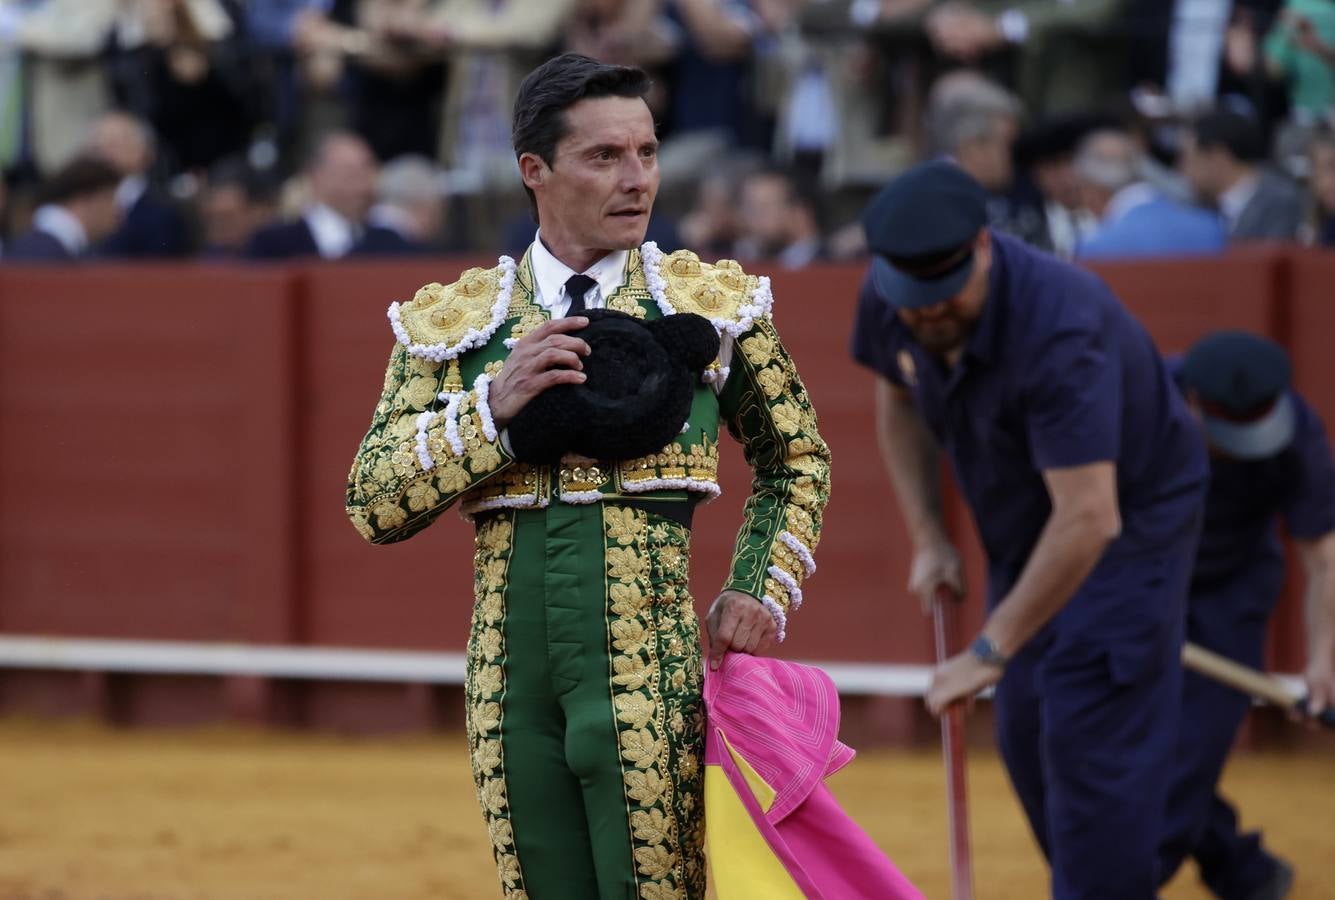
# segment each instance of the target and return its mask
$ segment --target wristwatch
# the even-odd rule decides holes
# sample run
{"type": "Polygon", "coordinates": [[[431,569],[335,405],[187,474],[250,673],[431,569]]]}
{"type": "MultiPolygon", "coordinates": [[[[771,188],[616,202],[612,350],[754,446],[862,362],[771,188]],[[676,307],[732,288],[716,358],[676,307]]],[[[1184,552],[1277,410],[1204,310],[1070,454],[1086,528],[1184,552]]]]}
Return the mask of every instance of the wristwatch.
{"type": "Polygon", "coordinates": [[[971,644],[970,649],[974,656],[984,663],[1002,668],[1009,662],[1009,657],[1001,653],[996,644],[985,635],[980,633],[971,644]]]}

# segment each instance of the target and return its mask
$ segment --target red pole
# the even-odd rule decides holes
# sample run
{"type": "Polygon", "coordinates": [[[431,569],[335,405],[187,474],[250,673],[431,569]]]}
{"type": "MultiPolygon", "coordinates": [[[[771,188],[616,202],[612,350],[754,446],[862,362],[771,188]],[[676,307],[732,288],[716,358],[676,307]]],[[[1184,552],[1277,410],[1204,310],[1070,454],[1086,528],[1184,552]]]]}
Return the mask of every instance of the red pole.
{"type": "MultiPolygon", "coordinates": [[[[949,851],[953,900],[974,900],[972,866],[968,811],[964,723],[965,705],[960,702],[947,707],[940,718],[945,763],[949,833],[949,851]]],[[[958,603],[949,588],[939,585],[934,596],[933,613],[936,656],[939,665],[949,659],[953,638],[955,611],[958,603]]]]}

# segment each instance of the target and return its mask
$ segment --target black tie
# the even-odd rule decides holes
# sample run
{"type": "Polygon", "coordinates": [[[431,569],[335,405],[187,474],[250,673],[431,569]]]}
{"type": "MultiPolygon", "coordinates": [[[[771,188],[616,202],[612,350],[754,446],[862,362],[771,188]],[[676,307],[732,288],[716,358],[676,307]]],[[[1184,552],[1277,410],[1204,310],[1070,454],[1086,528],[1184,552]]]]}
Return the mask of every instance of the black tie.
{"type": "Polygon", "coordinates": [[[571,300],[567,315],[572,316],[584,313],[586,309],[585,296],[596,284],[594,279],[586,275],[577,274],[570,277],[565,284],[566,295],[571,300]]]}

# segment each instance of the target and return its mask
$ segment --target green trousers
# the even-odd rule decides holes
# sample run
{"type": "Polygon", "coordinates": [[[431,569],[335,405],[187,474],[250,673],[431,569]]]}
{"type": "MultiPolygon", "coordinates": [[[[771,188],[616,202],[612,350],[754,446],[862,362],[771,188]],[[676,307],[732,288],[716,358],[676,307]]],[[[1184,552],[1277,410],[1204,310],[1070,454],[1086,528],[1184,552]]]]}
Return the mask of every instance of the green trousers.
{"type": "Polygon", "coordinates": [[[490,513],[478,522],[474,616],[468,649],[466,691],[473,774],[492,843],[505,897],[538,900],[694,900],[704,897],[702,673],[698,623],[687,588],[690,532],[684,526],[640,509],[607,502],[490,513]]]}

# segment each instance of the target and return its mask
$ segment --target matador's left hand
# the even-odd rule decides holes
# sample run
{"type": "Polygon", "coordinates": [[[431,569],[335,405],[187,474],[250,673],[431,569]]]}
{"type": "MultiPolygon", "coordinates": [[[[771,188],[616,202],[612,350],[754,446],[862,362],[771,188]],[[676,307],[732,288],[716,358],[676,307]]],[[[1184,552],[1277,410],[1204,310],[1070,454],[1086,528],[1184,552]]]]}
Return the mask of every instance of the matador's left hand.
{"type": "Polygon", "coordinates": [[[926,704],[933,715],[940,715],[948,706],[961,701],[972,701],[973,697],[986,688],[997,683],[1001,678],[1003,669],[999,666],[984,662],[969,650],[949,659],[935,670],[926,697],[926,704]]]}
{"type": "Polygon", "coordinates": [[[725,590],[714,601],[705,621],[709,644],[709,664],[711,669],[716,671],[726,651],[761,654],[771,649],[775,641],[777,627],[771,614],[755,597],[739,591],[725,590]]]}

